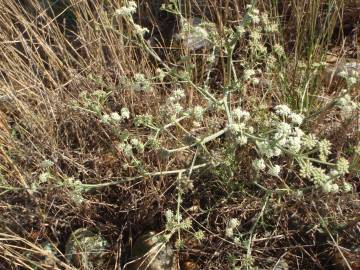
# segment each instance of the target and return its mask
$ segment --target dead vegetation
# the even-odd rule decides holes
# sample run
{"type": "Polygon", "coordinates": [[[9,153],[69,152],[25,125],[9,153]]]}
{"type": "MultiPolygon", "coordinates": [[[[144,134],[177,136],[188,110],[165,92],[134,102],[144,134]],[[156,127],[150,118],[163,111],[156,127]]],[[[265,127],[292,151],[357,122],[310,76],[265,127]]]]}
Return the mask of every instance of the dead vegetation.
{"type": "MultiPolygon", "coordinates": [[[[352,193],[324,194],[299,177],[293,161],[288,158],[279,158],[278,163],[290,168],[279,178],[262,176],[260,188],[250,164],[256,153],[254,147],[236,148],[227,147],[228,135],[222,135],[208,144],[206,150],[193,150],[169,154],[156,147],[156,142],[150,140],[151,126],[137,125],[133,119],[125,119],[114,126],[102,124],[101,116],[127,108],[131,116],[151,114],[157,117],[154,121],[166,126],[169,117],[161,111],[164,102],[180,84],[171,77],[151,80],[150,91],[133,91],[134,83],[141,88],[147,87],[145,82],[134,82],[133,77],[141,72],[147,78],[155,78],[161,63],[135,42],[136,36],[122,19],[112,15],[123,5],[122,1],[70,1],[65,9],[51,11],[39,1],[0,1],[0,269],[74,269],[63,255],[66,241],[74,230],[84,227],[100,232],[109,243],[109,260],[104,269],[120,269],[129,258],[133,241],[146,230],[160,231],[166,226],[165,211],[179,207],[176,170],[192,168],[194,152],[197,159],[195,165],[209,164],[193,172],[190,191],[182,194],[181,213],[192,220],[193,230],[182,233],[183,245],[175,251],[181,266],[195,264],[201,269],[232,269],[241,265],[242,269],[272,269],[279,259],[285,260],[289,269],[353,269],[359,269],[360,227],[359,173],[349,173],[343,178],[353,186],[352,193]],[[236,246],[224,236],[227,221],[233,217],[240,219],[239,234],[243,236],[241,246],[236,246]],[[136,163],[119,147],[125,135],[145,142],[145,150],[135,149],[136,163]],[[194,240],[193,231],[205,231],[204,241],[194,240]],[[43,248],[46,243],[57,248],[56,255],[43,248]],[[86,192],[78,191],[76,180],[86,192]],[[215,165],[212,160],[223,161],[215,165]]],[[[257,3],[260,10],[268,10],[269,16],[278,19],[282,34],[275,37],[284,44],[287,55],[284,66],[285,80],[274,79],[274,85],[262,87],[249,86],[240,98],[234,97],[233,104],[241,100],[250,109],[256,108],[256,118],[266,122],[266,116],[279,101],[286,101],[295,106],[300,102],[295,96],[303,81],[304,74],[297,69],[298,62],[322,62],[329,50],[340,57],[358,58],[359,1],[285,1],[261,1],[257,3]],[[337,6],[330,12],[326,11],[331,4],[337,6]]],[[[308,120],[304,125],[306,129],[332,141],[334,151],[332,159],[344,154],[359,169],[359,156],[355,156],[353,147],[359,140],[358,113],[345,123],[337,111],[329,113],[332,98],[339,95],[341,88],[330,85],[322,86],[315,77],[309,84],[308,120]]],[[[243,19],[246,3],[242,1],[185,1],[187,17],[192,13],[215,22],[220,34],[228,27],[234,27],[243,19]]],[[[206,115],[202,128],[193,127],[192,121],[184,121],[183,125],[170,125],[158,138],[164,148],[172,149],[193,143],[194,137],[218,131],[226,125],[226,120],[218,110],[212,108],[206,115]],[[192,130],[191,136],[183,130],[192,130]]],[[[170,67],[185,70],[188,64],[196,62],[194,81],[202,83],[206,69],[206,50],[179,60],[179,52],[184,49],[167,37],[167,49],[159,53],[170,67]]],[[[209,76],[216,98],[221,96],[222,87],[227,81],[227,59],[221,52],[217,64],[209,76]]],[[[151,14],[163,23],[151,21],[153,35],[171,35],[161,30],[174,20],[173,14],[151,14]]],[[[207,105],[193,85],[185,85],[186,105],[207,105]]],[[[235,50],[234,59],[238,60],[244,51],[240,44],[235,50]]],[[[359,98],[359,88],[353,88],[352,97],[359,98]]],[[[243,71],[239,63],[234,62],[239,74],[243,71]]],[[[145,8],[141,17],[149,16],[145,8]]]]}

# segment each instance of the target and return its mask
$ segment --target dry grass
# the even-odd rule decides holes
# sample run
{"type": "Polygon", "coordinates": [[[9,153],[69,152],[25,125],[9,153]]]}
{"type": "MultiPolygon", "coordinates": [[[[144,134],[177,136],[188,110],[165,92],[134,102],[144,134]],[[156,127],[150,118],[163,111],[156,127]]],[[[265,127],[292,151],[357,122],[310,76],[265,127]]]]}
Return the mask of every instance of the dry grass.
{"type": "MultiPolygon", "coordinates": [[[[158,117],[155,121],[161,126],[167,124],[169,119],[161,112],[161,105],[179,83],[166,76],[165,81],[153,80],[151,92],[135,92],[129,79],[139,72],[152,79],[161,64],[136,43],[134,34],[123,19],[111,15],[122,6],[122,1],[82,1],[70,0],[69,9],[56,19],[37,1],[12,1],[0,1],[0,230],[0,269],[74,269],[62,256],[46,255],[42,245],[47,241],[57,247],[59,254],[63,253],[66,240],[72,231],[81,227],[93,228],[102,233],[112,246],[108,269],[115,269],[129,257],[131,241],[145,231],[162,229],[165,225],[164,213],[166,209],[176,209],[178,202],[175,174],[164,175],[159,172],[191,168],[195,151],[202,163],[210,162],[207,153],[191,149],[185,152],[164,157],[159,149],[147,145],[145,151],[136,155],[141,164],[136,164],[117,147],[122,137],[128,134],[145,142],[152,133],[149,128],[136,126],[131,120],[122,122],[116,129],[101,123],[98,112],[111,113],[127,106],[131,115],[150,113],[158,117]],[[64,184],[70,176],[86,184],[105,185],[83,194],[85,200],[79,205],[74,200],[73,186],[64,184]],[[34,190],[40,174],[47,170],[52,176],[34,190]],[[46,170],[41,164],[45,160],[51,160],[54,164],[46,170]],[[76,24],[70,27],[63,20],[75,18],[76,24]],[[102,99],[96,96],[97,91],[105,91],[108,95],[102,99]],[[115,181],[119,184],[107,184],[115,181]]],[[[207,146],[214,160],[223,160],[217,167],[210,166],[193,173],[194,190],[183,195],[181,207],[184,216],[192,218],[194,230],[203,229],[206,235],[204,242],[193,241],[193,233],[183,233],[184,247],[178,251],[180,261],[193,260],[203,269],[231,269],[232,265],[245,265],[246,254],[250,253],[255,265],[262,269],[271,269],[278,258],[284,258],[292,269],[333,269],[334,261],[330,251],[359,246],[360,227],[359,174],[349,174],[346,180],[354,186],[352,194],[329,195],[307,188],[308,184],[297,177],[295,165],[288,159],[279,160],[290,167],[281,180],[272,178],[262,179],[263,190],[254,184],[254,174],[249,166],[256,151],[250,147],[240,150],[226,147],[226,136],[221,136],[207,146]],[[225,224],[233,216],[242,221],[239,231],[244,237],[244,245],[238,248],[224,237],[225,224]],[[288,185],[294,190],[305,188],[304,197],[298,197],[284,188],[288,185]]],[[[288,55],[284,69],[289,75],[285,81],[277,81],[270,89],[248,88],[241,98],[249,109],[258,106],[257,116],[262,120],[274,104],[282,101],[300,107],[296,92],[303,82],[295,64],[302,60],[314,62],[321,60],[328,50],[339,48],[346,39],[357,40],[359,2],[336,1],[337,9],[326,17],[324,1],[285,1],[280,5],[278,1],[262,0],[257,5],[280,20],[284,34],[273,37],[285,45],[288,55]],[[320,27],[317,21],[323,19],[326,23],[320,27]]],[[[338,114],[326,111],[316,118],[309,118],[305,128],[323,137],[328,137],[336,150],[334,156],[343,154],[357,163],[350,146],[359,140],[358,124],[355,119],[344,128],[338,114]],[[336,122],[337,130],[328,128],[336,122]]],[[[203,3],[207,8],[197,7],[193,0],[187,9],[215,21],[221,34],[226,27],[236,26],[243,16],[245,4],[241,1],[222,1],[210,0],[203,3]]],[[[308,111],[316,113],[334,97],[340,93],[338,88],[323,88],[315,78],[310,81],[308,111]]],[[[197,135],[209,135],[225,126],[226,122],[221,112],[214,110],[207,114],[203,129],[195,129],[190,121],[185,121],[182,126],[197,135]]],[[[173,125],[159,135],[159,142],[169,149],[180,147],[186,134],[179,126],[173,125]]],[[[226,57],[221,56],[211,78],[211,84],[217,97],[222,96],[221,87],[226,81],[226,57]]],[[[159,51],[171,68],[185,69],[188,62],[179,62],[178,54],[185,49],[174,44],[166,44],[171,47],[159,51]]],[[[197,83],[203,82],[207,51],[186,60],[196,62],[193,79],[197,83]]],[[[187,106],[207,104],[192,85],[184,85],[187,106]]],[[[347,55],[352,57],[357,56],[357,47],[353,46],[347,55]]],[[[240,59],[243,49],[239,46],[233,59],[240,59]]],[[[357,97],[359,88],[352,92],[357,97]]],[[[234,97],[234,103],[241,99],[234,97]]]]}

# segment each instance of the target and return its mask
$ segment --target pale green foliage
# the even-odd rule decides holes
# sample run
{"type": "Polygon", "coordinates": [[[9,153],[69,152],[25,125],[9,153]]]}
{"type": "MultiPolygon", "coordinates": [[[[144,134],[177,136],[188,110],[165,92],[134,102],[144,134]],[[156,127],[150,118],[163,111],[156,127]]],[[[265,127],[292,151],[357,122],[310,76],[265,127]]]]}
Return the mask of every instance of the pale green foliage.
{"type": "MultiPolygon", "coordinates": [[[[248,5],[246,14],[243,21],[234,30],[225,28],[221,43],[216,29],[202,25],[194,26],[182,16],[175,0],[163,8],[180,17],[182,24],[182,37],[191,33],[206,40],[216,37],[212,42],[213,52],[222,50],[228,54],[229,61],[229,80],[225,86],[224,98],[215,98],[208,85],[195,85],[190,76],[189,69],[176,71],[172,70],[165,65],[165,69],[157,68],[155,79],[163,81],[166,76],[173,76],[174,81],[181,80],[183,85],[188,85],[196,89],[209,105],[208,109],[196,104],[189,108],[186,102],[186,93],[183,87],[174,88],[169,94],[160,107],[160,111],[169,122],[162,124],[156,124],[156,116],[149,113],[136,116],[135,121],[136,126],[146,126],[154,132],[149,138],[160,148],[162,143],[159,138],[164,126],[176,126],[192,138],[191,145],[168,150],[163,146],[164,152],[168,158],[173,152],[186,151],[192,147],[204,145],[208,142],[215,140],[223,134],[230,133],[233,140],[225,143],[239,147],[250,147],[256,150],[258,156],[252,158],[251,165],[257,176],[263,175],[280,178],[283,171],[288,171],[287,165],[275,164],[274,159],[279,159],[283,157],[290,158],[294,163],[299,176],[310,181],[314,186],[326,193],[352,190],[347,182],[342,184],[341,176],[350,173],[349,161],[342,157],[335,161],[328,159],[334,150],[330,141],[324,138],[320,140],[313,134],[302,128],[307,121],[303,110],[299,111],[292,109],[289,103],[276,104],[273,112],[269,112],[257,119],[256,106],[247,110],[242,108],[242,93],[250,85],[258,85],[261,77],[277,75],[283,81],[286,74],[276,70],[286,56],[283,46],[277,41],[273,42],[272,51],[268,51],[264,40],[269,39],[279,31],[277,23],[272,20],[266,12],[261,12],[254,6],[248,5]],[[195,139],[183,125],[181,121],[192,117],[194,128],[202,127],[204,123],[212,120],[211,115],[217,118],[222,117],[227,120],[227,127],[195,139]],[[247,32],[249,36],[245,49],[249,54],[239,61],[244,68],[241,77],[234,73],[231,60],[234,46],[247,32]],[[239,97],[240,102],[232,104],[226,100],[226,96],[239,97]],[[207,115],[207,111],[215,109],[219,113],[207,115]],[[265,65],[261,67],[260,63],[265,65]]],[[[126,157],[134,156],[134,149],[141,153],[144,149],[144,145],[135,137],[118,145],[126,157]]],[[[179,213],[175,215],[170,212],[166,212],[167,231],[177,227],[186,228],[191,225],[183,220],[179,213]]],[[[151,87],[152,81],[140,73],[134,75],[132,89],[148,91],[151,87]]],[[[356,109],[356,103],[352,101],[350,95],[346,93],[337,99],[336,105],[343,110],[348,111],[356,109]]],[[[181,194],[193,190],[193,184],[189,177],[182,176],[178,182],[179,200],[181,204],[181,194]],[[186,188],[190,183],[192,188],[186,188]]],[[[121,112],[121,116],[110,114],[110,119],[120,122],[124,118],[129,119],[129,114],[121,112]]],[[[225,234],[231,238],[235,227],[233,220],[227,226],[225,234]]],[[[310,65],[315,73],[324,66],[322,62],[315,62],[310,65]]],[[[134,25],[136,33],[142,35],[144,31],[130,20],[130,24],[134,25]]],[[[347,77],[349,87],[355,83],[353,79],[347,77]]],[[[299,63],[300,70],[305,70],[307,65],[299,63]]],[[[151,54],[156,54],[143,43],[147,51],[151,54]]],[[[208,58],[215,58],[214,54],[209,54],[208,58]]],[[[211,64],[214,60],[206,61],[211,64]]]]}
{"type": "Polygon", "coordinates": [[[80,228],[73,232],[70,237],[66,243],[65,248],[65,257],[73,264],[83,269],[95,269],[101,267],[108,258],[106,256],[106,251],[109,245],[107,241],[99,234],[96,234],[85,228],[80,228]]]}
{"type": "MultiPolygon", "coordinates": [[[[108,232],[113,228],[112,219],[102,224],[101,217],[119,213],[120,222],[125,221],[124,247],[128,247],[127,238],[138,233],[132,229],[143,229],[152,213],[167,209],[164,214],[163,231],[156,236],[156,244],[160,246],[167,242],[176,243],[181,260],[190,238],[221,247],[221,255],[234,252],[227,269],[257,269],[257,259],[271,255],[273,241],[290,243],[283,224],[283,218],[295,219],[299,213],[309,214],[304,223],[308,223],[336,208],[327,221],[337,221],[355,208],[342,209],[345,196],[354,197],[360,162],[358,85],[359,75],[354,63],[348,63],[335,74],[342,88],[327,88],[322,82],[322,72],[327,66],[323,58],[329,44],[322,50],[322,42],[333,36],[305,28],[292,33],[297,42],[306,33],[315,34],[317,41],[305,41],[306,49],[300,44],[288,44],[287,35],[282,36],[283,22],[292,23],[273,10],[266,10],[266,3],[252,2],[260,5],[239,5],[232,10],[237,1],[226,1],[230,9],[216,11],[211,18],[192,17],[193,1],[169,0],[163,7],[176,18],[180,28],[166,48],[161,46],[162,24],[158,24],[155,12],[149,26],[141,9],[158,1],[71,1],[78,24],[67,41],[55,21],[47,21],[47,13],[33,15],[15,14],[18,26],[12,27],[3,19],[4,32],[1,91],[1,137],[0,194],[16,192],[15,196],[2,196],[17,203],[20,193],[28,193],[25,202],[41,216],[36,225],[30,212],[32,231],[40,234],[33,248],[49,236],[56,246],[64,239],[58,233],[78,225],[97,226],[108,232]],[[320,211],[315,215],[306,211],[317,207],[320,211]],[[26,29],[26,34],[19,39],[19,29],[26,29]],[[260,246],[271,249],[254,252],[260,246]],[[123,219],[123,213],[131,214],[123,219]]],[[[84,260],[82,255],[105,251],[107,244],[99,235],[91,234],[87,238],[85,250],[80,247],[64,254],[70,261],[79,250],[78,260],[84,260]]],[[[30,247],[19,238],[15,241],[26,246],[11,250],[15,244],[5,238],[6,250],[22,268],[34,268],[19,252],[30,247]]],[[[330,228],[335,240],[344,238],[338,232],[339,224],[330,228]]],[[[22,211],[21,207],[12,207],[11,202],[3,208],[7,220],[7,211],[22,211]]],[[[308,229],[304,225],[302,232],[317,234],[320,228],[316,225],[308,229]]],[[[293,2],[293,8],[311,5],[317,1],[293,2]]],[[[10,10],[16,6],[4,1],[2,5],[10,10]]],[[[34,239],[24,231],[24,241],[34,239]]],[[[121,227],[113,235],[123,234],[121,227]]],[[[31,5],[40,1],[26,1],[31,5]]],[[[224,259],[216,254],[212,258],[224,259]]],[[[59,263],[66,263],[60,256],[59,263]]]]}
{"type": "MultiPolygon", "coordinates": [[[[165,212],[166,223],[163,235],[166,242],[177,232],[176,246],[181,249],[184,245],[180,233],[191,231],[193,226],[192,219],[182,217],[181,205],[184,194],[194,192],[193,174],[200,168],[206,168],[213,172],[219,167],[226,167],[227,173],[222,177],[228,181],[241,181],[234,177],[240,169],[247,171],[252,183],[268,193],[286,190],[290,194],[294,194],[299,198],[304,198],[307,187],[324,194],[331,193],[352,192],[352,185],[343,179],[352,172],[351,162],[340,154],[332,142],[316,130],[311,130],[312,112],[316,116],[315,108],[304,106],[305,94],[293,103],[290,97],[282,97],[286,87],[281,83],[290,79],[285,64],[288,59],[284,48],[277,37],[279,29],[278,24],[265,12],[260,12],[255,6],[249,5],[243,20],[234,28],[224,28],[221,34],[213,27],[205,23],[195,25],[181,14],[177,2],[173,1],[164,7],[180,19],[182,27],[179,35],[181,40],[186,40],[189,36],[207,41],[207,55],[204,56],[206,80],[196,80],[193,76],[196,70],[191,60],[194,56],[186,49],[180,63],[169,63],[161,59],[143,38],[148,29],[136,24],[130,16],[136,6],[130,1],[124,7],[117,10],[114,14],[122,16],[133,32],[134,43],[141,48],[158,62],[160,67],[153,71],[154,77],[138,72],[126,79],[125,88],[139,98],[146,94],[160,95],[155,84],[170,80],[170,86],[162,94],[157,108],[153,112],[143,111],[133,117],[126,106],[119,111],[103,112],[103,105],[109,93],[100,92],[95,95],[87,93],[81,95],[84,107],[96,113],[101,122],[110,126],[118,133],[122,134],[116,148],[129,162],[129,166],[134,166],[141,176],[171,174],[177,176],[176,186],[178,207],[175,213],[169,210],[165,212]],[[159,159],[166,160],[170,164],[178,157],[190,155],[190,159],[180,163],[187,167],[163,172],[149,172],[142,168],[141,155],[152,154],[156,149],[159,159]],[[219,55],[223,58],[225,74],[224,83],[219,89],[212,89],[208,79],[219,55]],[[285,174],[296,180],[308,186],[303,189],[293,186],[284,179],[285,174]],[[283,184],[271,190],[263,186],[269,179],[283,184]],[[238,43],[242,44],[243,53],[234,61],[235,48],[238,43]],[[136,131],[126,132],[121,129],[124,123],[134,124],[136,131]],[[251,97],[251,91],[258,91],[254,104],[248,101],[251,97]],[[250,149],[252,153],[249,157],[235,156],[250,149]],[[146,129],[146,135],[138,136],[137,131],[144,133],[142,128],[146,129]],[[239,158],[241,166],[233,165],[239,158]],[[275,89],[280,93],[268,94],[275,89]],[[196,104],[189,100],[195,96],[196,104]],[[266,90],[253,89],[258,87],[266,90]],[[271,88],[274,83],[277,87],[271,88]]],[[[248,252],[242,261],[242,266],[251,270],[254,263],[250,248],[251,236],[244,240],[237,230],[241,223],[235,218],[231,218],[224,225],[224,236],[238,246],[247,246],[248,252]]],[[[345,90],[334,98],[333,107],[344,112],[354,112],[360,107],[353,101],[349,91],[345,90]]],[[[316,76],[324,66],[322,61],[314,61],[309,64],[299,61],[298,66],[300,76],[306,76],[309,68],[311,76],[316,76]]],[[[72,181],[71,185],[74,201],[81,202],[81,185],[76,181],[72,181]]],[[[349,89],[357,82],[355,76],[343,73],[349,89]]],[[[192,233],[197,240],[202,240],[205,236],[201,229],[192,233]]],[[[316,104],[327,109],[326,104],[316,104]]]]}

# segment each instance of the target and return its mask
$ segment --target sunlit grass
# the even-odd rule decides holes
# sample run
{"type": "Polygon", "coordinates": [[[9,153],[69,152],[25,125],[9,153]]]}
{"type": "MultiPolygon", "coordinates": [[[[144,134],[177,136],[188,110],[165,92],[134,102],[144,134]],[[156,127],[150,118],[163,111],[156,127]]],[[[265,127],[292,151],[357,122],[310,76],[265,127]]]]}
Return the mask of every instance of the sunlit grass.
{"type": "MultiPolygon", "coordinates": [[[[285,260],[291,269],[315,269],[334,265],[328,242],[354,250],[359,244],[356,227],[358,221],[359,157],[359,75],[343,68],[337,69],[327,62],[329,52],[338,49],[337,59],[347,59],[346,42],[352,35],[343,31],[343,16],[356,18],[353,12],[356,3],[340,1],[286,1],[264,0],[247,3],[240,1],[171,1],[163,7],[162,19],[180,32],[166,38],[161,31],[167,25],[150,14],[145,3],[129,1],[70,1],[61,6],[32,1],[4,1],[0,3],[0,171],[1,230],[5,233],[0,243],[1,263],[9,269],[71,269],[73,262],[67,261],[64,248],[66,240],[78,227],[90,228],[102,234],[110,244],[107,265],[124,265],[131,257],[131,242],[145,231],[157,229],[160,243],[171,243],[179,253],[179,262],[194,261],[202,269],[272,269],[278,260],[285,260]],[[335,79],[333,84],[327,80],[329,71],[335,79]]],[[[347,266],[351,260],[341,256],[347,266]]]]}

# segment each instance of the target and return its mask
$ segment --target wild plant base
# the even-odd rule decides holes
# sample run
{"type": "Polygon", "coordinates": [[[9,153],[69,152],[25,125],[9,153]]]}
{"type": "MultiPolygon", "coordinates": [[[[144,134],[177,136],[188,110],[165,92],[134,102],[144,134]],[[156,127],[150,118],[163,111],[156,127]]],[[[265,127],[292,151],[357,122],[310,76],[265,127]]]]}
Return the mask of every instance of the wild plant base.
{"type": "MultiPolygon", "coordinates": [[[[132,243],[147,231],[157,232],[157,245],[173,247],[174,265],[207,269],[269,269],[277,267],[293,269],[331,269],[337,265],[352,265],[359,245],[359,113],[358,76],[351,69],[334,70],[341,78],[339,84],[324,83],[324,74],[330,66],[326,60],[329,52],[337,51],[335,62],[341,62],[342,54],[358,63],[347,47],[336,51],[348,36],[338,36],[342,11],[351,12],[346,3],[335,1],[294,1],[284,9],[270,1],[261,0],[253,6],[241,1],[201,1],[205,12],[192,0],[183,8],[184,1],[167,1],[163,9],[185,27],[177,29],[180,40],[170,34],[165,47],[154,48],[147,35],[162,35],[162,26],[151,21],[151,28],[137,18],[141,1],[71,1],[67,10],[76,22],[76,28],[70,29],[53,13],[45,11],[40,2],[26,1],[26,9],[14,1],[2,1],[0,19],[0,184],[1,220],[0,269],[72,269],[78,266],[65,243],[78,228],[93,233],[84,237],[106,243],[106,262],[97,268],[120,268],[130,261],[132,243]],[[201,18],[201,23],[185,24],[194,17],[201,18]],[[191,48],[189,40],[205,46],[191,48]]],[[[79,252],[78,260],[87,257],[79,252]]]]}

